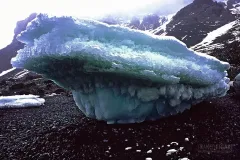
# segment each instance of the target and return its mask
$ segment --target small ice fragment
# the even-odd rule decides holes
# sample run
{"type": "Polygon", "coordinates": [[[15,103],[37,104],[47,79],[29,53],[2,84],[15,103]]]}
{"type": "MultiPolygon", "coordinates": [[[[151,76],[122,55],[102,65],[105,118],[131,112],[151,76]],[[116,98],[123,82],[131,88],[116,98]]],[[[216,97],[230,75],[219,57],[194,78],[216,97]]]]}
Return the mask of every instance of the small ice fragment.
{"type": "Polygon", "coordinates": [[[147,153],[152,153],[152,150],[148,150],[147,153]]]}
{"type": "Polygon", "coordinates": [[[191,160],[186,157],[184,158],[177,159],[180,160],[191,160]]]}
{"type": "Polygon", "coordinates": [[[167,151],[166,156],[168,156],[172,154],[177,152],[177,150],[175,149],[171,149],[167,151]]]}
{"type": "Polygon", "coordinates": [[[169,144],[173,145],[172,144],[178,145],[178,143],[176,142],[172,142],[169,144]]]}
{"type": "Polygon", "coordinates": [[[56,93],[53,93],[45,95],[48,97],[52,97],[58,95],[56,93]]]}
{"type": "Polygon", "coordinates": [[[129,150],[133,148],[131,147],[126,147],[125,150],[129,150]]]}

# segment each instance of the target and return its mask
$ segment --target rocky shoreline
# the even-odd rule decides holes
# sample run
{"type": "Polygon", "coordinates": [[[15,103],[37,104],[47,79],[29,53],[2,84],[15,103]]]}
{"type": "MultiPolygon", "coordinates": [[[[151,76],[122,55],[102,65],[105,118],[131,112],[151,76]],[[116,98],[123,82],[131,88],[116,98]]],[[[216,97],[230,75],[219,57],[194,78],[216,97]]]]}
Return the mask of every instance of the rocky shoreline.
{"type": "Polygon", "coordinates": [[[2,84],[0,91],[10,95],[15,94],[24,93],[24,90],[31,94],[38,94],[41,88],[41,96],[45,98],[46,102],[44,106],[38,108],[18,109],[8,109],[0,110],[0,159],[4,160],[13,159],[98,159],[144,159],[148,158],[157,159],[179,159],[183,158],[196,159],[229,159],[234,160],[240,159],[240,102],[233,92],[224,97],[203,102],[178,115],[166,118],[153,122],[146,122],[138,124],[118,125],[107,125],[106,123],[87,118],[78,110],[70,93],[59,88],[50,81],[42,78],[38,76],[30,78],[28,73],[22,79],[14,80],[13,75],[9,74],[0,83],[2,84]],[[52,96],[46,95],[55,92],[59,94],[52,96]],[[22,87],[18,88],[17,86],[22,83],[22,87]],[[27,84],[32,84],[29,89],[27,84]],[[174,151],[170,154],[167,154],[169,151],[174,151]]]}

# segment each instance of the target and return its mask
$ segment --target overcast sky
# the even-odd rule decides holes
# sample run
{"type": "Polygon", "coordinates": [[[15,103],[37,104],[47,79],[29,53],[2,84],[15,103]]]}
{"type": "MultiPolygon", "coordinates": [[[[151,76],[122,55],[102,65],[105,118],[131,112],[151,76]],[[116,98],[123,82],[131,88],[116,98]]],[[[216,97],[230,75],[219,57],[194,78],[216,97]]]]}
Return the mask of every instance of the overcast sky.
{"type": "Polygon", "coordinates": [[[145,12],[150,13],[153,11],[157,10],[163,13],[171,13],[177,11],[185,5],[188,0],[37,0],[0,0],[0,19],[1,23],[0,28],[0,49],[4,47],[12,41],[13,33],[15,26],[17,21],[24,19],[34,12],[40,12],[49,13],[55,15],[71,15],[81,17],[92,17],[101,16],[115,12],[127,13],[131,15],[145,12]]]}

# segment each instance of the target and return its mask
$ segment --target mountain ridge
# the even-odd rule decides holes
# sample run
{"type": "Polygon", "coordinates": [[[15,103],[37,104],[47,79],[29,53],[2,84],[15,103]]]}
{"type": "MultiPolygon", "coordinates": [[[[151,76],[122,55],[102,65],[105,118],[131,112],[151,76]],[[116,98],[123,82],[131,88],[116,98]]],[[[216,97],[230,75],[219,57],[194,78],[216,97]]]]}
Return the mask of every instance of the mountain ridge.
{"type": "Polygon", "coordinates": [[[195,0],[195,1],[182,9],[174,16],[172,21],[167,25],[167,27],[166,31],[168,36],[173,36],[187,44],[188,47],[195,45],[200,42],[206,37],[208,33],[228,23],[235,20],[235,15],[231,14],[230,10],[224,8],[224,6],[219,3],[215,2],[211,0],[195,0]]]}
{"type": "MultiPolygon", "coordinates": [[[[221,2],[215,2],[212,0],[194,0],[192,3],[184,7],[175,14],[163,16],[163,15],[152,14],[146,15],[142,18],[138,17],[134,17],[129,20],[125,20],[120,17],[109,16],[101,19],[101,21],[109,24],[120,25],[134,29],[143,30],[161,36],[173,36],[182,41],[189,47],[195,50],[194,46],[195,46],[203,41],[209,33],[222,27],[238,19],[240,14],[235,13],[232,12],[233,6],[236,10],[240,5],[240,0],[229,0],[225,3],[221,2]]],[[[17,23],[12,43],[6,47],[0,50],[0,72],[11,68],[10,62],[11,58],[16,56],[17,50],[22,49],[24,45],[16,40],[16,36],[22,31],[26,28],[28,22],[29,22],[36,17],[36,14],[33,14],[24,20],[17,23]]],[[[215,43],[211,43],[210,46],[200,46],[204,50],[208,50],[203,48],[210,47],[214,49],[208,53],[209,54],[215,53],[214,48],[215,43]]],[[[200,51],[197,48],[196,51],[200,51]]]]}
{"type": "Polygon", "coordinates": [[[12,66],[10,62],[12,58],[16,56],[18,50],[23,48],[24,46],[24,44],[20,42],[16,39],[17,35],[22,32],[22,31],[26,29],[28,23],[33,20],[36,16],[37,15],[36,13],[32,13],[31,15],[24,20],[18,21],[16,25],[16,27],[14,31],[14,36],[12,41],[11,44],[10,44],[4,48],[0,50],[0,72],[4,71],[8,69],[12,68],[12,66]]]}

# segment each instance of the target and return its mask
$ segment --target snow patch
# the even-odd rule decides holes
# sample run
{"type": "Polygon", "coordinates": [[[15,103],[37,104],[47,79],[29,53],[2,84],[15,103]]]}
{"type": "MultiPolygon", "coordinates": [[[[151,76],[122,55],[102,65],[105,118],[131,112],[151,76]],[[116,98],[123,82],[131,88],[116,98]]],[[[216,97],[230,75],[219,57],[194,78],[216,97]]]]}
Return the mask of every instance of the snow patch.
{"type": "Polygon", "coordinates": [[[229,0],[213,0],[214,2],[218,2],[219,3],[220,2],[225,4],[226,6],[228,1],[229,0]]]}
{"type": "Polygon", "coordinates": [[[6,74],[11,72],[12,71],[16,69],[15,67],[13,68],[12,68],[8,70],[4,71],[1,73],[0,72],[0,77],[6,75],[6,74]]]}
{"type": "Polygon", "coordinates": [[[18,79],[22,78],[29,73],[29,71],[25,69],[24,70],[18,73],[14,76],[14,79],[18,79]]]}
{"type": "MultiPolygon", "coordinates": [[[[239,14],[240,12],[240,6],[230,9],[231,13],[234,14],[239,14]]],[[[240,5],[240,4],[239,3],[239,5],[240,5]]]]}
{"type": "Polygon", "coordinates": [[[184,40],[187,36],[186,34],[181,40],[184,40]]]}
{"type": "Polygon", "coordinates": [[[50,94],[46,94],[47,97],[51,97],[59,95],[60,94],[52,93],[50,94]]]}
{"type": "Polygon", "coordinates": [[[236,22],[237,21],[232,21],[234,22],[231,22],[213,31],[209,33],[208,34],[203,40],[203,41],[196,45],[190,48],[197,50],[195,49],[197,49],[203,46],[205,46],[209,45],[218,37],[224,34],[233,27],[236,22]]]}
{"type": "Polygon", "coordinates": [[[150,32],[154,34],[155,34],[162,30],[164,31],[164,33],[160,35],[166,35],[166,32],[165,34],[167,23],[168,25],[171,21],[173,17],[176,13],[175,14],[171,14],[167,16],[167,21],[162,24],[164,25],[161,25],[161,26],[157,28],[150,32]]]}

